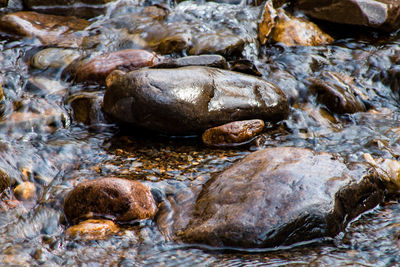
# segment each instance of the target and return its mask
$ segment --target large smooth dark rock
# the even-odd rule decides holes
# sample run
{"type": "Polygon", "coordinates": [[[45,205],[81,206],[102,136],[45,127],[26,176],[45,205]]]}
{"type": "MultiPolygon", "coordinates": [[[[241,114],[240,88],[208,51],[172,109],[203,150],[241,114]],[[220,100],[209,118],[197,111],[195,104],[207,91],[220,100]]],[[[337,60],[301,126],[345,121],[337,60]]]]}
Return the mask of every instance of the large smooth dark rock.
{"type": "Polygon", "coordinates": [[[400,2],[396,0],[322,0],[318,1],[310,0],[297,0],[298,8],[304,11],[308,15],[315,18],[343,24],[347,24],[363,26],[382,29],[391,31],[393,30],[397,30],[400,24],[400,2]]]}
{"type": "MultiPolygon", "coordinates": [[[[188,224],[180,229],[175,227],[178,239],[186,242],[205,244],[216,246],[245,247],[269,247],[290,244],[322,237],[333,237],[345,228],[348,222],[363,212],[374,207],[383,201],[384,187],[376,171],[372,170],[368,164],[360,163],[348,165],[337,155],[300,148],[290,147],[270,148],[252,153],[246,157],[206,183],[197,199],[191,219],[188,224]]],[[[177,215],[180,209],[184,210],[184,207],[178,207],[177,215]]]]}
{"type": "Polygon", "coordinates": [[[284,119],[288,114],[288,103],[286,97],[278,87],[260,78],[230,71],[206,67],[185,67],[176,69],[141,69],[118,77],[106,91],[104,98],[104,111],[113,121],[142,127],[159,132],[182,135],[186,134],[199,133],[209,128],[237,120],[256,119],[262,119],[266,121],[278,121],[284,119]]]}

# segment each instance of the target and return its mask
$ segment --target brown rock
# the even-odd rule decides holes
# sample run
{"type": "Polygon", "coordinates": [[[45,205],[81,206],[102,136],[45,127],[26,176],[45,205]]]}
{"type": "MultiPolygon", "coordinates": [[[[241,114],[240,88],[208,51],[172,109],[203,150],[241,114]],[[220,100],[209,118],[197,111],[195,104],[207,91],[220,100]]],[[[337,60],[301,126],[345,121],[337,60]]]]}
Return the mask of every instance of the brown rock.
{"type": "Polygon", "coordinates": [[[80,57],[80,51],[71,49],[53,48],[47,48],[40,51],[33,56],[30,61],[30,66],[35,68],[42,69],[46,69],[51,68],[56,69],[60,69],[64,68],[70,64],[75,60],[80,57]]]}
{"type": "Polygon", "coordinates": [[[26,37],[36,37],[41,41],[43,45],[56,45],[62,47],[79,47],[82,41],[82,37],[75,34],[74,32],[83,30],[90,25],[88,21],[74,17],[67,17],[41,14],[34,12],[22,11],[20,12],[12,13],[5,15],[0,18],[0,31],[10,34],[26,37]]]}
{"type": "MultiPolygon", "coordinates": [[[[182,231],[175,227],[178,239],[191,243],[198,243],[224,247],[271,247],[309,240],[321,237],[334,236],[344,229],[351,220],[363,212],[374,207],[383,201],[385,187],[378,174],[366,163],[361,163],[346,165],[344,160],[337,155],[300,148],[292,147],[276,147],[254,152],[210,180],[205,184],[197,200],[189,222],[183,220],[182,231]]],[[[183,208],[177,207],[177,214],[183,208]]]]}
{"type": "Polygon", "coordinates": [[[14,194],[17,199],[21,201],[27,201],[32,200],[36,198],[36,187],[34,183],[30,182],[23,182],[14,188],[14,194]]]}
{"type": "Polygon", "coordinates": [[[245,43],[245,39],[240,36],[236,35],[231,32],[227,30],[220,30],[214,33],[209,33],[199,34],[193,37],[193,46],[189,49],[189,54],[193,55],[208,54],[212,54],[214,53],[226,56],[239,55],[243,52],[244,47],[245,43]]]}
{"type": "Polygon", "coordinates": [[[336,73],[332,72],[323,71],[320,78],[311,79],[312,83],[310,87],[311,92],[317,94],[317,101],[327,106],[329,110],[338,114],[351,113],[366,111],[366,107],[362,99],[367,97],[362,94],[362,91],[349,81],[345,79],[336,73]]]}
{"type": "Polygon", "coordinates": [[[80,93],[70,98],[68,102],[69,102],[73,110],[73,116],[75,120],[82,123],[86,125],[92,125],[100,123],[105,121],[103,118],[101,110],[102,96],[101,94],[95,92],[93,93],[80,93]]]}
{"type": "Polygon", "coordinates": [[[144,67],[148,67],[157,64],[161,59],[155,54],[144,50],[128,49],[126,50],[122,50],[99,56],[97,56],[93,59],[89,60],[84,60],[79,63],[76,71],[76,75],[75,79],[77,82],[90,81],[96,81],[105,82],[105,78],[114,70],[118,69],[126,71],[130,71],[138,69],[144,67]]]}
{"type": "Polygon", "coordinates": [[[96,219],[90,219],[81,222],[77,225],[70,227],[66,230],[66,236],[70,238],[80,238],[86,240],[100,240],[105,239],[109,236],[113,234],[118,233],[119,228],[114,222],[110,220],[96,219]]]}
{"type": "Polygon", "coordinates": [[[321,0],[317,1],[311,0],[297,0],[298,8],[304,11],[309,16],[319,19],[342,24],[349,24],[377,28],[390,31],[397,30],[400,24],[400,2],[396,0],[367,0],[369,1],[361,0],[321,0]]]}
{"type": "Polygon", "coordinates": [[[277,15],[275,8],[274,10],[273,4],[271,0],[270,0],[265,3],[263,14],[262,12],[261,22],[259,23],[258,36],[259,39],[261,44],[264,45],[268,40],[272,31],[275,26],[275,19],[277,15]]]}
{"type": "Polygon", "coordinates": [[[264,121],[256,119],[255,120],[237,121],[226,124],[206,130],[203,134],[202,137],[203,142],[207,145],[216,147],[223,146],[236,146],[248,143],[257,135],[263,130],[264,126],[264,121]]]}
{"type": "Polygon", "coordinates": [[[147,219],[152,218],[155,214],[157,207],[149,189],[140,182],[117,178],[102,178],[102,179],[84,182],[75,187],[67,196],[64,202],[64,210],[67,220],[72,223],[78,222],[79,220],[94,217],[100,217],[113,218],[118,221],[123,222],[127,222],[139,219],[147,219]]]}
{"type": "Polygon", "coordinates": [[[5,190],[10,186],[10,179],[7,173],[1,169],[0,170],[0,193],[1,193],[5,190]]]}
{"type": "Polygon", "coordinates": [[[332,43],[334,40],[332,37],[325,33],[315,24],[302,18],[291,17],[285,14],[284,11],[280,11],[276,25],[273,31],[272,38],[273,41],[282,43],[288,46],[294,46],[298,45],[305,46],[313,46],[324,45],[332,43]]]}
{"type": "Polygon", "coordinates": [[[113,84],[112,83],[120,77],[126,74],[126,72],[119,70],[113,70],[106,78],[106,86],[109,87],[113,84]]]}
{"type": "Polygon", "coordinates": [[[31,10],[37,11],[43,13],[49,14],[64,15],[72,15],[80,17],[90,18],[104,13],[106,10],[105,4],[116,0],[23,0],[25,7],[31,10]]]}

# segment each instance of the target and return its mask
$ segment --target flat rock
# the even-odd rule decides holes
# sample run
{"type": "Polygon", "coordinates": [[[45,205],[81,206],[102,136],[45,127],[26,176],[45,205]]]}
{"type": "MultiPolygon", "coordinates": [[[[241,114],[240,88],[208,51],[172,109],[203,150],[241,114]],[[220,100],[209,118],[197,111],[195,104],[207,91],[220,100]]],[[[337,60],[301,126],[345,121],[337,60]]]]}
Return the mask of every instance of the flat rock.
{"type": "Polygon", "coordinates": [[[80,222],[79,224],[69,227],[66,231],[66,236],[70,238],[79,238],[85,240],[101,240],[106,238],[111,235],[119,232],[119,228],[114,222],[110,220],[96,219],[91,219],[80,222]]]}
{"type": "Polygon", "coordinates": [[[190,243],[206,244],[220,247],[224,246],[235,247],[270,247],[290,244],[322,237],[333,237],[345,228],[348,222],[363,212],[374,207],[383,201],[385,187],[376,171],[368,163],[356,163],[352,165],[346,165],[343,159],[333,154],[292,147],[279,147],[266,149],[254,152],[210,180],[205,184],[197,199],[188,224],[177,231],[177,239],[190,243]]]}
{"type": "Polygon", "coordinates": [[[93,57],[95,58],[82,60],[77,64],[77,68],[75,70],[75,80],[78,82],[90,81],[94,81],[105,82],[105,78],[114,70],[120,69],[118,70],[130,71],[138,69],[144,67],[149,67],[154,65],[160,62],[160,58],[156,54],[144,50],[134,49],[127,49],[101,55],[93,57]]]}
{"type": "Polygon", "coordinates": [[[298,0],[297,3],[298,8],[305,12],[309,16],[319,19],[337,23],[355,25],[381,29],[390,31],[397,30],[400,24],[400,2],[396,0],[322,0],[318,1],[308,0],[298,0]]]}
{"type": "Polygon", "coordinates": [[[152,218],[155,214],[157,207],[149,188],[137,181],[117,178],[101,178],[103,179],[83,182],[79,184],[66,196],[64,203],[64,212],[66,217],[69,222],[74,223],[78,222],[82,219],[97,217],[111,218],[121,222],[128,222],[133,220],[146,219],[152,218]]]}
{"type": "Polygon", "coordinates": [[[79,47],[84,37],[74,33],[84,29],[90,25],[88,21],[74,17],[68,17],[42,14],[29,11],[22,11],[3,15],[0,19],[0,31],[13,35],[25,37],[37,37],[43,45],[56,45],[62,47],[79,47]]]}
{"type": "Polygon", "coordinates": [[[174,69],[143,69],[131,72],[117,78],[105,92],[103,109],[111,121],[137,126],[164,133],[181,135],[198,133],[212,127],[239,120],[256,119],[261,119],[265,121],[278,121],[284,119],[288,114],[288,103],[286,97],[280,89],[267,81],[257,77],[220,69],[205,67],[185,67],[174,69]]]}
{"type": "Polygon", "coordinates": [[[205,144],[209,146],[220,147],[225,147],[242,145],[250,142],[263,130],[264,126],[264,122],[262,120],[254,119],[256,120],[237,121],[229,123],[219,126],[211,128],[205,131],[202,136],[202,139],[205,144]]]}

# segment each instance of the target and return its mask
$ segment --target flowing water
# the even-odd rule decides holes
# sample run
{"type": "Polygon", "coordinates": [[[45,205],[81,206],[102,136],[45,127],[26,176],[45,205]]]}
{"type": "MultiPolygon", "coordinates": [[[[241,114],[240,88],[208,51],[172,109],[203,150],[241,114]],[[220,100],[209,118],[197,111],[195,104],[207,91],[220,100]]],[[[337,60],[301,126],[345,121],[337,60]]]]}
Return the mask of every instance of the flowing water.
{"type": "MultiPolygon", "coordinates": [[[[37,186],[37,198],[32,202],[18,203],[9,190],[3,193],[0,208],[0,265],[27,266],[35,265],[52,266],[64,265],[71,266],[261,266],[397,266],[400,261],[400,205],[395,197],[352,221],[343,233],[338,236],[292,246],[261,250],[232,250],[180,244],[165,241],[154,222],[149,221],[123,226],[121,232],[106,240],[90,241],[66,239],[64,233],[67,226],[63,217],[62,204],[65,196],[78,182],[108,176],[117,176],[140,180],[150,187],[158,200],[168,202],[170,196],[194,186],[201,185],[212,176],[251,152],[265,147],[286,146],[307,147],[315,150],[339,153],[349,161],[360,161],[363,153],[369,153],[374,157],[399,159],[400,153],[400,74],[397,70],[400,56],[400,36],[396,34],[359,33],[350,28],[335,29],[338,39],[333,45],[313,47],[288,47],[278,44],[259,47],[255,41],[255,36],[260,7],[198,2],[179,3],[168,2],[175,15],[171,20],[183,18],[198,26],[197,31],[211,32],[225,27],[248,39],[243,57],[254,64],[265,79],[274,82],[298,100],[293,101],[289,118],[276,125],[268,125],[264,133],[247,146],[231,149],[211,149],[204,146],[199,137],[174,138],[145,133],[138,130],[126,132],[111,124],[86,126],[74,120],[68,100],[71,96],[84,92],[102,94],[104,87],[69,83],[64,81],[59,74],[35,70],[28,67],[30,57],[42,48],[36,39],[17,39],[3,36],[0,45],[0,75],[6,100],[2,105],[3,118],[0,122],[0,167],[7,172],[16,184],[25,181],[32,181],[37,186]],[[312,77],[318,77],[327,70],[351,78],[369,107],[369,111],[343,115],[329,114],[307,89],[312,77]],[[36,77],[52,79],[54,83],[45,92],[33,89],[29,80],[36,77]]],[[[116,32],[124,26],[117,18],[130,11],[127,7],[118,12],[110,10],[104,15],[92,19],[92,30],[103,33],[103,44],[92,48],[92,52],[118,50],[126,43],[118,41],[116,32]]]]}

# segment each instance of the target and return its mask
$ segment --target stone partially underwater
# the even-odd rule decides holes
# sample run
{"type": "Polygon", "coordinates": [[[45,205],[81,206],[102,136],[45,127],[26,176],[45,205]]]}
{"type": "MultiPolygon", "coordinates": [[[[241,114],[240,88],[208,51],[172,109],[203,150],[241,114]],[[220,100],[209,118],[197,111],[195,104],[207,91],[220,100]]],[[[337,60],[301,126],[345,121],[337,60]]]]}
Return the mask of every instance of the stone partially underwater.
{"type": "Polygon", "coordinates": [[[253,76],[230,71],[207,67],[184,67],[175,69],[144,69],[130,72],[117,78],[105,92],[103,110],[113,122],[141,127],[158,132],[181,135],[199,133],[209,128],[237,120],[258,119],[275,122],[286,118],[289,112],[288,101],[281,89],[263,79],[253,76]]]}
{"type": "Polygon", "coordinates": [[[169,237],[173,231],[175,239],[190,243],[204,244],[220,247],[237,247],[252,248],[271,247],[291,244],[323,237],[333,237],[343,230],[350,221],[365,211],[371,209],[383,201],[386,188],[377,171],[367,163],[359,163],[347,164],[337,155],[324,152],[316,152],[308,149],[291,147],[267,148],[251,154],[207,182],[193,204],[182,205],[177,202],[174,212],[179,217],[189,216],[186,220],[178,219],[171,228],[163,227],[163,222],[159,221],[160,229],[169,237]]]}

